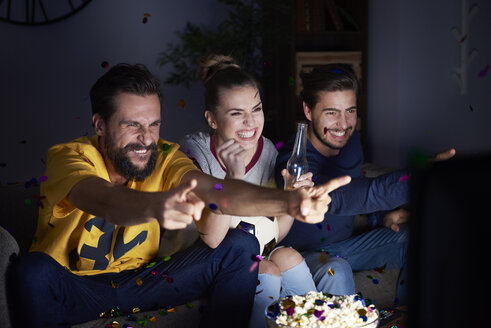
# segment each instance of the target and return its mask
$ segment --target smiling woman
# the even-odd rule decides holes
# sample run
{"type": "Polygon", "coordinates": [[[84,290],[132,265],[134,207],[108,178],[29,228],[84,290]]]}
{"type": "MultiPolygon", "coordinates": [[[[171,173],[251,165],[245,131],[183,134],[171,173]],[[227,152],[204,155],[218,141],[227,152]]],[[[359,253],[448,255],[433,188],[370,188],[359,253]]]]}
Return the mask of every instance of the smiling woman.
{"type": "MultiPolygon", "coordinates": [[[[201,62],[200,74],[205,86],[205,117],[212,132],[199,132],[186,136],[180,144],[203,172],[219,178],[238,179],[264,186],[275,187],[273,179],[273,170],[277,154],[275,147],[270,140],[262,136],[264,117],[258,83],[246,72],[241,69],[230,56],[210,55],[201,62]]],[[[211,247],[216,247],[222,240],[228,231],[235,228],[254,235],[259,242],[261,255],[266,256],[259,264],[259,278],[250,327],[266,327],[264,309],[272,300],[280,297],[280,293],[293,294],[300,294],[316,289],[309,271],[301,255],[291,247],[275,248],[276,244],[287,234],[294,219],[287,215],[270,218],[262,216],[255,217],[227,216],[210,213],[196,223],[201,239],[211,247]]],[[[309,178],[301,177],[303,184],[308,185],[312,183],[309,178]]]]}

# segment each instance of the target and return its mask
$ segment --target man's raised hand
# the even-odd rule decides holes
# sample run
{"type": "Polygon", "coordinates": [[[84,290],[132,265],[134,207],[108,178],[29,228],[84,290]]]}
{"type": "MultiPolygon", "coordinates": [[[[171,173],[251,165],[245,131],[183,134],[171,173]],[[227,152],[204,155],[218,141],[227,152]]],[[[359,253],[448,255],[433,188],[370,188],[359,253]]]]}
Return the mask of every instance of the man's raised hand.
{"type": "Polygon", "coordinates": [[[160,208],[158,209],[159,215],[157,219],[162,227],[169,230],[173,230],[182,229],[193,222],[193,220],[200,220],[202,211],[204,208],[204,202],[197,197],[192,191],[197,185],[197,181],[194,179],[184,183],[177,187],[164,192],[164,197],[159,204],[160,208]]]}
{"type": "Polygon", "coordinates": [[[318,223],[324,221],[324,215],[327,211],[331,200],[329,193],[334,190],[349,183],[351,181],[351,177],[347,176],[343,176],[331,180],[324,184],[308,188],[302,188],[292,191],[289,200],[289,215],[300,221],[307,223],[318,223]]]}

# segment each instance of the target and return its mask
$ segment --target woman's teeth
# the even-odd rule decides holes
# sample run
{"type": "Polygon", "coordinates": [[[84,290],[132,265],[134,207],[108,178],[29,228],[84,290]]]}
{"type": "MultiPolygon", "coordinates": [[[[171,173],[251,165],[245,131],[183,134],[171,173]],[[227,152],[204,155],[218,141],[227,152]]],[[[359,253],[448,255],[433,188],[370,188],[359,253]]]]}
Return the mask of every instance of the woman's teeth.
{"type": "Polygon", "coordinates": [[[241,138],[249,138],[253,136],[254,136],[255,132],[253,129],[252,131],[244,132],[238,132],[237,135],[241,138]]]}

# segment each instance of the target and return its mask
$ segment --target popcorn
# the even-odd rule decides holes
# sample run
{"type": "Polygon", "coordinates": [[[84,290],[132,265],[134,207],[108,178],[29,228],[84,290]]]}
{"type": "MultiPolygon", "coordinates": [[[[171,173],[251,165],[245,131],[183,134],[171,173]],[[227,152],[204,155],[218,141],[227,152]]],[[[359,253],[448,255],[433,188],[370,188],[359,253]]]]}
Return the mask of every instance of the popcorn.
{"type": "Polygon", "coordinates": [[[366,305],[364,300],[358,295],[335,296],[314,291],[301,295],[288,296],[276,301],[266,309],[269,327],[299,327],[320,328],[324,327],[335,328],[376,328],[378,323],[379,314],[374,305],[366,305]]]}

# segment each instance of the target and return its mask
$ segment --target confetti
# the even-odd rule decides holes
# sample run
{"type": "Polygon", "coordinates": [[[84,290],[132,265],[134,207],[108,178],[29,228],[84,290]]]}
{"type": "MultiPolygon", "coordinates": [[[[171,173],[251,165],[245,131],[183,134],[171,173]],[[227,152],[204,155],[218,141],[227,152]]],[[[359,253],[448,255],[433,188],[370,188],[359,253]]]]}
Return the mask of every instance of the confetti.
{"type": "Polygon", "coordinates": [[[378,284],[379,282],[377,278],[373,278],[372,280],[373,284],[378,284]]]}
{"type": "Polygon", "coordinates": [[[330,231],[331,229],[329,224],[327,223],[326,222],[326,227],[327,231],[330,231]]]}
{"type": "Polygon", "coordinates": [[[284,146],[284,142],[282,141],[277,142],[274,146],[275,148],[275,149],[279,150],[280,149],[284,146]]]}
{"type": "Polygon", "coordinates": [[[320,262],[324,264],[327,260],[327,255],[325,253],[321,253],[320,256],[320,262]]]}
{"type": "Polygon", "coordinates": [[[218,191],[219,191],[223,189],[223,185],[221,183],[217,183],[214,185],[214,189],[218,191]]]}
{"type": "Polygon", "coordinates": [[[255,260],[259,262],[261,262],[263,260],[262,256],[258,254],[258,255],[255,256],[255,260]]]}
{"type": "Polygon", "coordinates": [[[288,80],[289,85],[292,86],[294,85],[294,79],[291,75],[288,80]]]}
{"type": "Polygon", "coordinates": [[[146,266],[146,268],[150,268],[154,266],[156,263],[155,261],[151,262],[146,266]]]}
{"type": "Polygon", "coordinates": [[[329,268],[328,271],[329,276],[333,276],[335,273],[335,271],[331,268],[329,268]]]}
{"type": "Polygon", "coordinates": [[[462,37],[459,42],[461,43],[465,41],[466,40],[468,36],[466,35],[462,37]]]}
{"type": "Polygon", "coordinates": [[[47,181],[48,177],[46,176],[41,176],[39,179],[40,184],[42,182],[43,182],[47,181]]]}
{"type": "Polygon", "coordinates": [[[163,259],[163,261],[167,262],[168,261],[171,259],[171,256],[165,256],[163,259]]]}
{"type": "Polygon", "coordinates": [[[178,104],[181,108],[185,109],[186,105],[184,100],[183,99],[179,99],[178,104]]]}
{"type": "Polygon", "coordinates": [[[187,301],[186,306],[187,308],[192,309],[194,306],[192,303],[188,302],[187,301]]]}
{"type": "Polygon", "coordinates": [[[249,272],[253,272],[256,268],[258,266],[258,262],[254,261],[250,268],[249,267],[249,272]]]}
{"type": "Polygon", "coordinates": [[[159,270],[153,270],[152,269],[151,274],[155,276],[156,275],[159,273],[159,270]]]}
{"type": "Polygon", "coordinates": [[[399,178],[399,182],[403,182],[409,180],[410,176],[411,175],[408,174],[404,175],[399,178]]]}
{"type": "Polygon", "coordinates": [[[27,200],[24,200],[25,205],[31,205],[31,200],[29,199],[25,199],[27,200]]]}
{"type": "Polygon", "coordinates": [[[105,69],[107,69],[109,67],[109,63],[107,61],[103,61],[101,64],[101,67],[105,69]]]}
{"type": "Polygon", "coordinates": [[[211,203],[207,206],[212,210],[213,210],[213,211],[218,209],[217,205],[213,203],[211,203]]]}
{"type": "Polygon", "coordinates": [[[136,278],[136,284],[139,286],[141,286],[143,283],[142,279],[140,278],[136,278]]]}
{"type": "Polygon", "coordinates": [[[134,309],[133,307],[132,313],[136,313],[140,312],[140,308],[136,307],[134,309]]]}
{"type": "Polygon", "coordinates": [[[487,75],[488,71],[489,71],[490,65],[488,64],[487,66],[480,71],[479,70],[478,77],[481,78],[487,75]]]}
{"type": "Polygon", "coordinates": [[[119,287],[119,284],[116,282],[112,280],[111,279],[111,284],[112,288],[116,288],[115,289],[119,287]]]}
{"type": "Polygon", "coordinates": [[[332,71],[333,73],[342,74],[342,71],[338,69],[333,69],[332,71]]]}
{"type": "Polygon", "coordinates": [[[172,145],[167,144],[164,144],[163,147],[163,151],[166,152],[170,150],[171,146],[172,145]]]}
{"type": "Polygon", "coordinates": [[[385,273],[385,269],[387,265],[388,264],[384,264],[382,267],[376,268],[374,270],[382,274],[385,273]]]}
{"type": "Polygon", "coordinates": [[[154,316],[153,316],[149,318],[149,321],[154,322],[156,322],[158,319],[154,316]]]}
{"type": "Polygon", "coordinates": [[[144,13],[144,16],[142,20],[142,23],[145,24],[148,22],[148,17],[152,16],[151,15],[150,13],[144,13]]]}
{"type": "Polygon", "coordinates": [[[174,282],[173,278],[169,277],[166,278],[168,279],[166,279],[168,283],[173,283],[174,282]]]}

